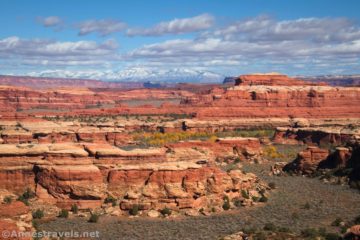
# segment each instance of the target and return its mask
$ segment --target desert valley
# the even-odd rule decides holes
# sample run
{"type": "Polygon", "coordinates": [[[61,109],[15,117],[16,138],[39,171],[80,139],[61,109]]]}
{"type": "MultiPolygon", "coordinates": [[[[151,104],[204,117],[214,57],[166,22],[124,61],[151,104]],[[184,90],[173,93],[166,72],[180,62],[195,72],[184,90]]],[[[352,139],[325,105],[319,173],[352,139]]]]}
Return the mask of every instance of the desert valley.
{"type": "Polygon", "coordinates": [[[149,86],[139,83],[122,83],[88,80],[79,80],[5,76],[0,76],[0,221],[0,228],[21,231],[41,231],[100,230],[100,239],[339,239],[358,239],[360,232],[360,91],[359,85],[335,86],[329,82],[298,79],[277,73],[241,75],[221,84],[199,84],[193,83],[149,86]]]}

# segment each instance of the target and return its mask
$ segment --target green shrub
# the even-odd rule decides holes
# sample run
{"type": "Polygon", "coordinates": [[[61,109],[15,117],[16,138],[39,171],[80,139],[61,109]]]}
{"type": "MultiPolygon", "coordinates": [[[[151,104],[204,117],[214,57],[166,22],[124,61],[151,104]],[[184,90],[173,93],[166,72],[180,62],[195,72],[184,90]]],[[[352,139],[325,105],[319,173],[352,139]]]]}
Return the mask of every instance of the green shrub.
{"type": "Polygon", "coordinates": [[[354,224],[360,224],[360,215],[358,216],[354,219],[354,224]]]}
{"type": "Polygon", "coordinates": [[[234,206],[238,207],[238,208],[242,206],[242,201],[241,200],[237,198],[237,199],[234,200],[234,206]]]}
{"type": "Polygon", "coordinates": [[[222,207],[222,208],[226,211],[230,209],[230,201],[229,197],[225,195],[223,198],[223,202],[224,200],[222,207]]]}
{"type": "Polygon", "coordinates": [[[28,199],[23,198],[23,196],[19,196],[17,200],[22,202],[27,206],[29,206],[29,202],[28,199]]]}
{"type": "Polygon", "coordinates": [[[171,211],[172,213],[171,209],[170,209],[166,207],[160,211],[161,214],[165,216],[167,216],[171,215],[171,211]]]}
{"type": "Polygon", "coordinates": [[[307,238],[314,238],[318,237],[318,231],[316,229],[312,228],[308,228],[301,231],[301,236],[307,238]]]}
{"type": "Polygon", "coordinates": [[[249,235],[250,234],[254,234],[256,231],[257,230],[253,227],[249,227],[245,228],[242,230],[244,233],[249,235]]]}
{"type": "Polygon", "coordinates": [[[243,189],[242,191],[241,189],[241,194],[243,198],[248,199],[250,198],[248,192],[247,191],[243,189]]]}
{"type": "Polygon", "coordinates": [[[3,203],[10,204],[11,203],[13,199],[12,198],[11,196],[5,196],[3,200],[5,202],[3,203]]]}
{"type": "Polygon", "coordinates": [[[117,199],[110,195],[109,196],[105,198],[104,203],[109,204],[107,203],[112,203],[112,206],[116,206],[117,199]]]}
{"type": "Polygon", "coordinates": [[[71,207],[71,211],[75,214],[79,213],[78,212],[78,206],[75,204],[74,203],[71,207]]]}
{"type": "Polygon", "coordinates": [[[64,209],[62,209],[59,213],[58,217],[61,218],[68,218],[69,214],[68,210],[64,209]]]}
{"type": "Polygon", "coordinates": [[[224,201],[223,206],[222,204],[222,208],[226,211],[230,209],[230,203],[228,201],[224,201]]]}
{"type": "Polygon", "coordinates": [[[35,197],[35,193],[29,188],[27,188],[25,192],[21,195],[19,196],[17,200],[22,202],[26,205],[28,206],[29,205],[29,201],[28,200],[33,198],[35,197]]]}
{"type": "Polygon", "coordinates": [[[291,232],[290,231],[290,229],[286,227],[279,227],[278,230],[278,232],[287,233],[291,232]]]}
{"type": "Polygon", "coordinates": [[[275,189],[276,188],[276,184],[274,182],[270,182],[268,185],[271,189],[275,189]]]}
{"type": "Polygon", "coordinates": [[[21,195],[26,199],[31,199],[35,197],[36,196],[34,192],[29,188],[25,189],[27,190],[21,195]]]}
{"type": "Polygon", "coordinates": [[[263,229],[267,231],[271,231],[275,232],[277,228],[276,227],[273,223],[266,223],[263,228],[263,229]]]}
{"type": "Polygon", "coordinates": [[[291,216],[292,216],[292,219],[299,219],[299,214],[295,212],[293,212],[291,216]]]}
{"type": "Polygon", "coordinates": [[[302,207],[306,210],[309,210],[311,207],[309,203],[307,202],[308,203],[304,204],[304,207],[302,207]]]}
{"type": "Polygon", "coordinates": [[[326,233],[325,237],[324,235],[325,240],[337,240],[342,238],[338,235],[339,234],[334,233],[326,233]]]}
{"type": "Polygon", "coordinates": [[[139,210],[139,206],[135,204],[135,206],[134,204],[130,210],[129,209],[129,214],[133,216],[136,216],[137,215],[139,210]]]}
{"type": "Polygon", "coordinates": [[[343,223],[343,220],[342,219],[338,217],[339,218],[337,218],[332,222],[331,226],[335,226],[339,227],[342,221],[343,223]]]}
{"type": "Polygon", "coordinates": [[[259,202],[267,202],[268,200],[268,198],[266,196],[262,195],[259,200],[259,202]]]}
{"type": "Polygon", "coordinates": [[[93,223],[97,223],[100,217],[99,215],[95,213],[91,213],[90,217],[88,221],[88,222],[93,223]]]}
{"type": "Polygon", "coordinates": [[[347,226],[341,226],[340,231],[341,234],[345,234],[348,228],[347,226]]]}
{"type": "Polygon", "coordinates": [[[38,209],[32,213],[32,217],[35,219],[40,219],[44,217],[44,213],[43,210],[38,209]]]}

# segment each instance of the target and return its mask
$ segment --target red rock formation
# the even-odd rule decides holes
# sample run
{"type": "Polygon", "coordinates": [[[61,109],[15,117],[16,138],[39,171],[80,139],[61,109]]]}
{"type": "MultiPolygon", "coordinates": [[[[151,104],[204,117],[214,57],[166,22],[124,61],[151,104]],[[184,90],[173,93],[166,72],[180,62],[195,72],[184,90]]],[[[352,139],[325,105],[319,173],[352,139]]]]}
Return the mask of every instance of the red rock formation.
{"type": "Polygon", "coordinates": [[[277,128],[274,138],[274,141],[278,143],[295,143],[293,144],[304,143],[310,145],[333,145],[337,146],[339,145],[343,145],[347,143],[355,141],[356,136],[355,132],[346,126],[336,126],[332,127],[319,127],[297,128],[277,128]]]}
{"type": "MultiPolygon", "coordinates": [[[[36,190],[38,198],[63,208],[70,208],[72,204],[77,204],[81,208],[89,208],[99,207],[105,198],[107,193],[125,200],[120,204],[123,210],[130,208],[136,203],[147,208],[161,209],[166,206],[170,208],[209,207],[215,201],[221,207],[222,197],[231,191],[230,198],[241,196],[241,190],[255,189],[258,184],[257,178],[253,175],[235,171],[228,173],[209,165],[212,160],[208,155],[192,148],[175,148],[168,151],[164,149],[154,149],[125,151],[107,144],[88,144],[83,145],[66,143],[68,144],[28,144],[18,145],[0,144],[0,151],[0,172],[2,188],[19,194],[29,187],[36,190]],[[209,158],[204,164],[197,161],[209,158]],[[12,174],[14,170],[16,174],[12,174]]],[[[250,139],[234,139],[227,143],[224,139],[218,145],[231,148],[234,144],[246,144],[253,147],[258,147],[258,143],[250,139]]]]}
{"type": "Polygon", "coordinates": [[[311,174],[320,169],[329,169],[342,168],[349,167],[349,162],[352,155],[352,151],[348,148],[340,147],[336,148],[336,151],[332,153],[329,152],[329,150],[317,148],[318,147],[308,147],[307,149],[299,153],[296,159],[292,162],[286,165],[284,168],[285,171],[292,171],[298,173],[307,174],[311,174]]]}
{"type": "Polygon", "coordinates": [[[315,84],[310,82],[304,81],[297,79],[288,77],[288,76],[276,73],[271,73],[273,74],[258,74],[246,75],[242,75],[237,78],[235,78],[235,85],[262,85],[283,86],[290,86],[299,85],[303,86],[308,85],[327,85],[324,83],[319,83],[315,84]]]}
{"type": "Polygon", "coordinates": [[[321,149],[316,147],[308,147],[307,149],[299,153],[296,159],[292,162],[286,165],[284,168],[285,171],[292,171],[298,173],[306,174],[310,174],[316,171],[319,165],[322,161],[326,160],[329,155],[329,151],[325,149],[321,149]]]}

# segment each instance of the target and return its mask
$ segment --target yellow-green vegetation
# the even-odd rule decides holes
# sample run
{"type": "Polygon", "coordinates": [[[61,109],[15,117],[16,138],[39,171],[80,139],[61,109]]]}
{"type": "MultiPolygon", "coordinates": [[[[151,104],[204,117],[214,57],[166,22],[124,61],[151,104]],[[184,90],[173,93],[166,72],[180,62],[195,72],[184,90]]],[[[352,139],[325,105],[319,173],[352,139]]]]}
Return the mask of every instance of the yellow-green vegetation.
{"type": "Polygon", "coordinates": [[[270,160],[290,161],[295,159],[298,153],[306,148],[306,145],[286,145],[278,144],[280,145],[275,145],[265,146],[263,149],[263,153],[264,157],[270,160]]]}
{"type": "Polygon", "coordinates": [[[206,141],[215,142],[217,138],[222,137],[271,137],[275,131],[271,130],[234,130],[236,131],[215,132],[217,133],[205,132],[186,132],[188,131],[176,132],[165,133],[155,132],[148,132],[134,133],[134,140],[138,141],[147,146],[162,146],[169,143],[173,143],[181,141],[194,140],[199,140],[206,141]]]}
{"type": "Polygon", "coordinates": [[[268,146],[264,148],[263,152],[265,157],[273,159],[279,159],[284,158],[284,154],[280,153],[277,149],[276,146],[272,145],[270,146],[268,146]]]}

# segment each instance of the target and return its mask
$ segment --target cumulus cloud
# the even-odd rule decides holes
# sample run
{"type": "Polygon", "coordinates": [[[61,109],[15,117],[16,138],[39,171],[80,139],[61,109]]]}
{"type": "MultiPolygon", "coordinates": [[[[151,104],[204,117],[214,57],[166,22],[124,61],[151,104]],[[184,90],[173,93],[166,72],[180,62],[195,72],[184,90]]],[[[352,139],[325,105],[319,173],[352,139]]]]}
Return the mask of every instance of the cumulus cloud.
{"type": "Polygon", "coordinates": [[[275,19],[265,15],[240,21],[239,21],[217,30],[212,33],[207,33],[207,35],[221,37],[228,40],[248,40],[260,42],[261,41],[284,41],[305,40],[320,43],[349,41],[359,39],[360,35],[359,27],[353,22],[345,18],[301,18],[293,20],[288,20],[278,21],[275,19]]]}
{"type": "Polygon", "coordinates": [[[103,19],[101,20],[88,20],[80,23],[75,26],[79,30],[78,35],[83,36],[83,35],[87,35],[92,33],[96,33],[100,35],[101,36],[106,36],[112,33],[124,31],[123,30],[127,27],[126,23],[120,21],[114,20],[108,19],[110,20],[103,19]]]}
{"type": "Polygon", "coordinates": [[[326,64],[345,67],[343,63],[349,59],[359,68],[360,54],[360,28],[357,23],[345,18],[304,18],[282,21],[266,16],[258,16],[258,17],[242,20],[214,30],[201,33],[196,39],[175,39],[157,43],[145,45],[129,52],[126,57],[130,59],[144,59],[155,62],[177,62],[178,64],[186,62],[198,65],[217,63],[221,66],[223,64],[232,64],[246,62],[250,65],[262,63],[269,66],[306,66],[317,67],[325,69],[326,64]]]}
{"type": "Polygon", "coordinates": [[[48,17],[39,17],[38,16],[37,21],[40,23],[45,27],[57,27],[61,25],[62,25],[63,22],[61,18],[57,16],[50,16],[48,17]]]}
{"type": "Polygon", "coordinates": [[[5,58],[25,64],[42,65],[85,65],[98,64],[99,62],[103,62],[108,59],[113,59],[117,57],[116,54],[118,46],[115,40],[110,39],[100,43],[93,41],[76,41],[72,42],[68,41],[63,42],[50,40],[38,39],[24,39],[15,36],[1,39],[0,40],[0,58],[5,58]]]}
{"type": "MultiPolygon", "coordinates": [[[[349,71],[360,72],[360,28],[359,23],[345,18],[303,18],[288,20],[280,20],[267,16],[259,16],[238,21],[217,28],[213,27],[210,15],[205,14],[193,18],[181,19],[160,23],[154,27],[136,32],[128,33],[130,35],[138,35],[153,36],[167,34],[176,34],[200,30],[194,38],[183,38],[177,37],[170,40],[147,44],[120,54],[116,41],[110,39],[104,42],[86,41],[70,41],[66,42],[40,39],[22,39],[18,37],[12,37],[0,39],[0,62],[15,69],[20,64],[36,67],[41,66],[58,69],[57,66],[72,66],[81,68],[87,66],[102,66],[106,64],[119,66],[124,64],[144,66],[154,68],[160,67],[170,69],[182,67],[192,68],[196,67],[226,74],[245,72],[273,71],[301,73],[315,73],[344,72],[349,71]],[[189,24],[196,18],[200,18],[205,21],[195,21],[198,25],[189,24]]],[[[125,30],[123,24],[117,25],[106,24],[101,20],[93,24],[83,24],[84,29],[79,28],[79,34],[97,33],[104,36],[113,32],[125,30]]]]}
{"type": "Polygon", "coordinates": [[[159,36],[167,34],[180,34],[200,31],[201,30],[209,29],[213,25],[214,17],[208,14],[204,14],[189,18],[175,19],[171,21],[164,22],[160,22],[160,23],[150,28],[133,28],[127,30],[127,36],[134,36],[138,35],[145,36],[159,36]]]}

